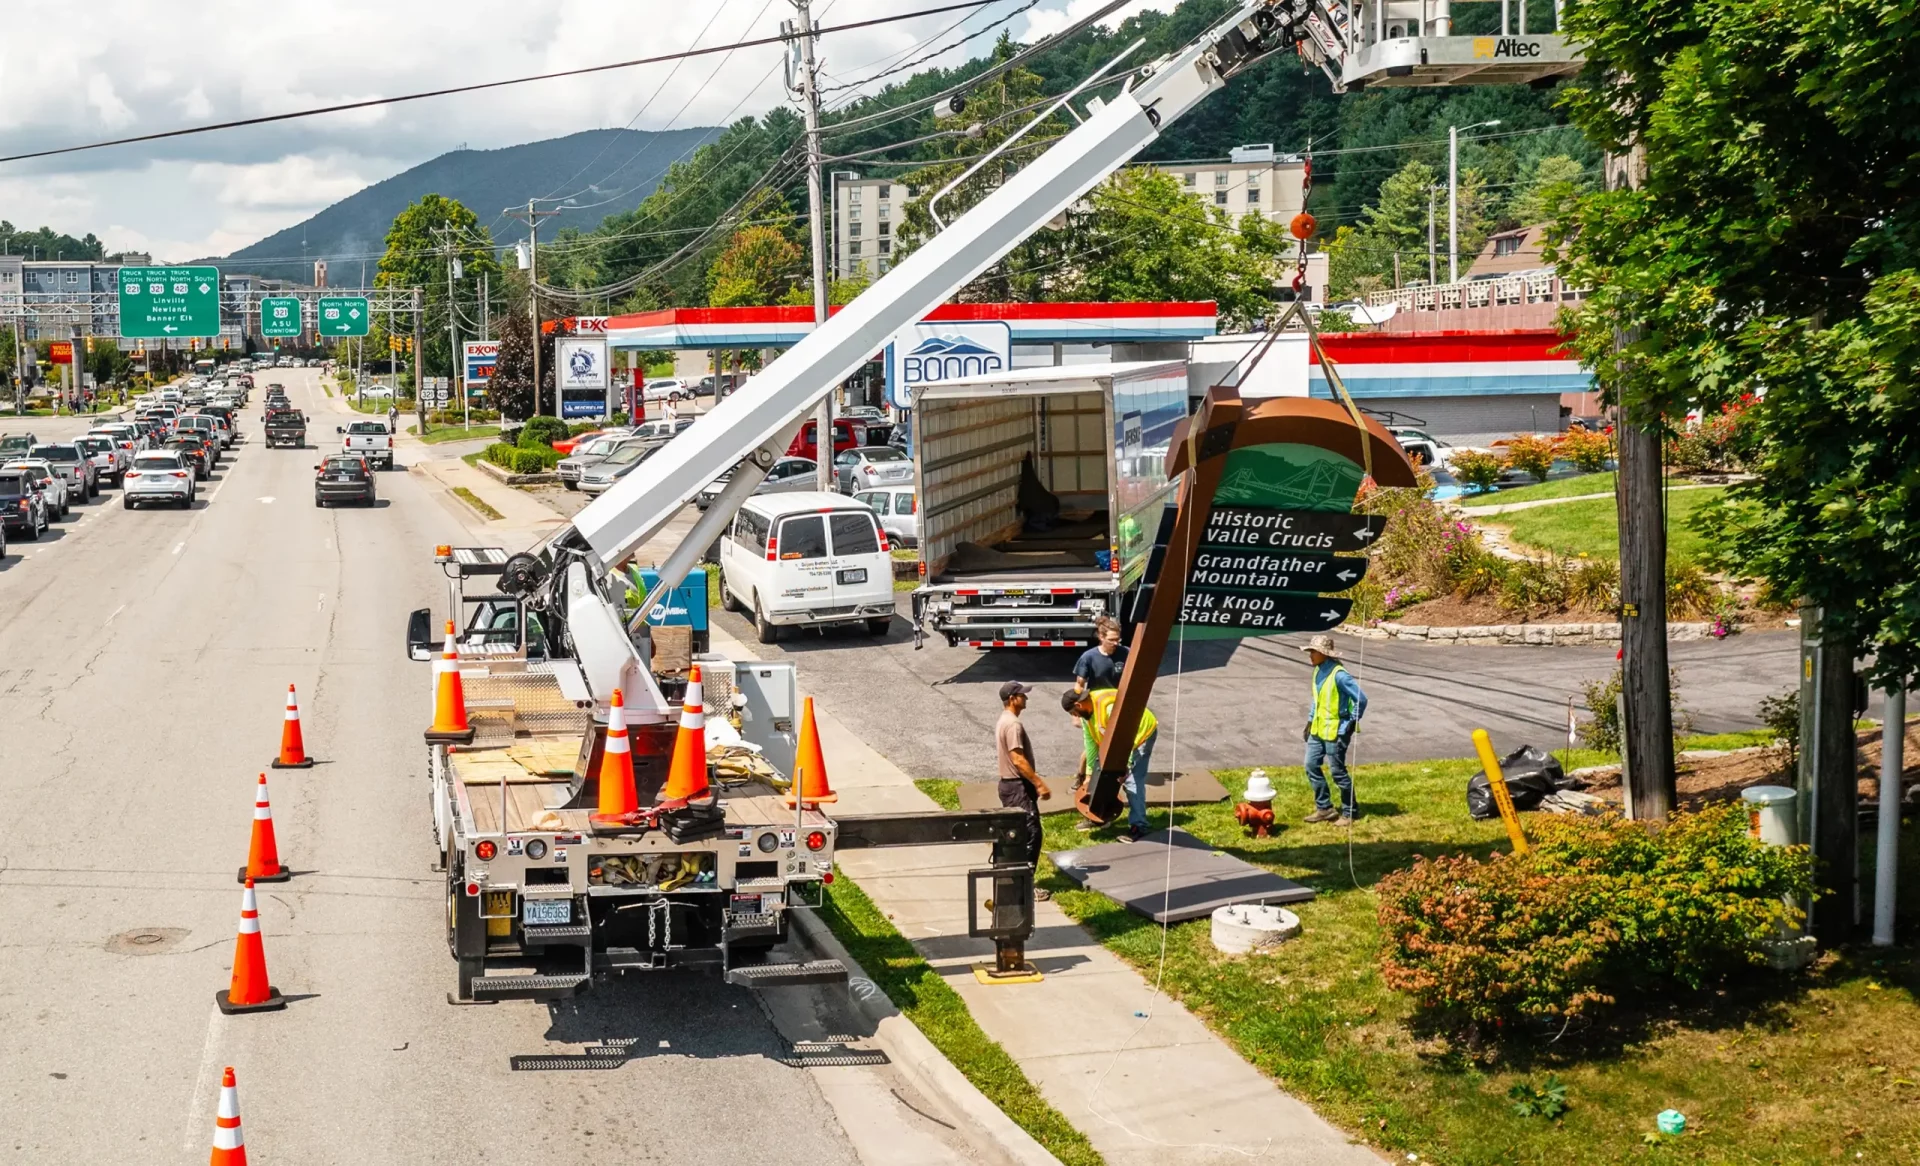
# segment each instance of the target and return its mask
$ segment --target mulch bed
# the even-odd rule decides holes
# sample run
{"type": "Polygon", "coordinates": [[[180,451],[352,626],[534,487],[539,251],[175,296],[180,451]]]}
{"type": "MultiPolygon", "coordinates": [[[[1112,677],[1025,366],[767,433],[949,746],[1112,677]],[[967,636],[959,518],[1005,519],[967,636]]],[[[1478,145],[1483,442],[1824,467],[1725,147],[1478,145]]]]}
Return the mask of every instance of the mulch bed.
{"type": "MultiPolygon", "coordinates": [[[[1680,809],[1696,810],[1710,804],[1737,799],[1746,788],[1759,785],[1794,785],[1794,775],[1791,754],[1784,744],[1680,762],[1676,783],[1680,809]]],[[[1858,792],[1861,799],[1878,800],[1881,732],[1877,729],[1859,731],[1855,737],[1860,752],[1858,792]]],[[[1914,799],[1914,787],[1920,786],[1920,721],[1909,722],[1906,733],[1902,782],[1907,800],[1914,799]]],[[[1591,776],[1591,794],[1617,802],[1621,800],[1618,767],[1591,776]]]]}

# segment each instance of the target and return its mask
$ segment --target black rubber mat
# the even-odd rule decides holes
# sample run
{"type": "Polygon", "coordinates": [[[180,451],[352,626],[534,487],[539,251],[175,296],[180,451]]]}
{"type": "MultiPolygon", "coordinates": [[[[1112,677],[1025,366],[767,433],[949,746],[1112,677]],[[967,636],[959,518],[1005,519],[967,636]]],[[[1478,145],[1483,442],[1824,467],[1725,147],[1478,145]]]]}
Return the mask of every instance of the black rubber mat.
{"type": "Polygon", "coordinates": [[[1088,889],[1108,895],[1131,910],[1159,923],[1176,923],[1206,917],[1219,907],[1237,904],[1286,904],[1312,900],[1317,892],[1214,849],[1178,829],[1153,833],[1134,843],[1110,843],[1051,854],[1051,860],[1062,873],[1088,889]]]}

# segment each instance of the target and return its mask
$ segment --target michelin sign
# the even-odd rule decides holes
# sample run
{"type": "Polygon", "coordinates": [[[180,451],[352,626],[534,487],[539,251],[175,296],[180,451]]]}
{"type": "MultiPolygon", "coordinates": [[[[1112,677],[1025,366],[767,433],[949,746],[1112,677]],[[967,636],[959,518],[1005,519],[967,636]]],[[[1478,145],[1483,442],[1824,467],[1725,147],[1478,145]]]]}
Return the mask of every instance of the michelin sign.
{"type": "Polygon", "coordinates": [[[1005,322],[926,323],[909,326],[896,333],[887,350],[887,379],[889,403],[898,408],[911,408],[917,388],[924,383],[1005,372],[1011,365],[1011,329],[1005,322]]]}

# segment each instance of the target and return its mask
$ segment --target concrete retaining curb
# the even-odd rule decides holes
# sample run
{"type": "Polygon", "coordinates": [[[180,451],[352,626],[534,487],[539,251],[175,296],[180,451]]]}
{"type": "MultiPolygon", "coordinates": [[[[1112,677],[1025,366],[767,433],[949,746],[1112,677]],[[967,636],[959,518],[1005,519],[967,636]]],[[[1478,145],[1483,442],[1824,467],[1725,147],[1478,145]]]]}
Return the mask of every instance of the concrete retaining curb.
{"type": "Polygon", "coordinates": [[[557,472],[545,472],[533,474],[520,474],[512,473],[482,458],[476,458],[472,464],[477,468],[503,484],[513,486],[555,483],[559,481],[557,472]]]}
{"type": "MultiPolygon", "coordinates": [[[[1342,625],[1334,629],[1338,633],[1363,639],[1424,641],[1442,644],[1556,646],[1619,644],[1622,626],[1617,622],[1555,624],[1520,624],[1453,627],[1399,624],[1388,622],[1372,626],[1342,625]]],[[[1709,639],[1712,624],[1706,622],[1669,622],[1667,639],[1678,642],[1709,639]]]]}
{"type": "Polygon", "coordinates": [[[898,1069],[927,1097],[948,1105],[955,1116],[967,1122],[987,1140],[988,1148],[1013,1166],[1061,1166],[1060,1161],[981,1093],[910,1020],[896,1010],[888,998],[812,910],[796,910],[788,913],[794,935],[821,958],[839,960],[849,971],[849,990],[856,1007],[875,1024],[874,1040],[898,1069]]]}

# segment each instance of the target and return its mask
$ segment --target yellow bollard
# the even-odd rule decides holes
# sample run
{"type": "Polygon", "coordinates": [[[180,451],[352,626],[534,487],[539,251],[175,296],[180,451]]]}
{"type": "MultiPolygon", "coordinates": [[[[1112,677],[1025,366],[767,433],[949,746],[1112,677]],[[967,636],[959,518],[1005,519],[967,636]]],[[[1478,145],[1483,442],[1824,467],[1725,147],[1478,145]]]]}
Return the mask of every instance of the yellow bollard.
{"type": "Polygon", "coordinates": [[[1515,855],[1524,855],[1530,853],[1530,847],[1521,826],[1489,735],[1484,729],[1474,729],[1472,736],[1477,752],[1489,781],[1491,791],[1512,843],[1515,855]]]}

